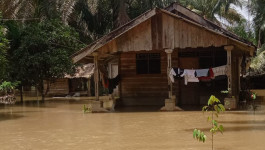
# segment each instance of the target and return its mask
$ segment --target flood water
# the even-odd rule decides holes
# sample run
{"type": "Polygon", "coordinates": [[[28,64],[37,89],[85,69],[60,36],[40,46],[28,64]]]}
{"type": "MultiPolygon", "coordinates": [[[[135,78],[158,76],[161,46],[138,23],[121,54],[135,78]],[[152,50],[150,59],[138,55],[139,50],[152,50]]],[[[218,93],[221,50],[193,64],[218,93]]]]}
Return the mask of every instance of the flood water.
{"type": "MultiPolygon", "coordinates": [[[[210,126],[207,122],[207,114],[203,114],[199,111],[163,112],[155,111],[151,112],[145,111],[127,111],[123,108],[122,112],[85,114],[82,111],[83,103],[51,102],[43,104],[32,104],[12,106],[0,106],[0,150],[79,150],[83,149],[96,150],[207,150],[211,150],[211,141],[209,137],[205,143],[200,143],[192,138],[192,132],[195,127],[205,131],[209,130],[210,126]]],[[[258,111],[254,116],[253,112],[241,111],[228,111],[219,116],[219,122],[224,125],[225,131],[223,135],[217,133],[214,138],[214,146],[216,150],[265,150],[265,115],[264,111],[258,111]]]]}

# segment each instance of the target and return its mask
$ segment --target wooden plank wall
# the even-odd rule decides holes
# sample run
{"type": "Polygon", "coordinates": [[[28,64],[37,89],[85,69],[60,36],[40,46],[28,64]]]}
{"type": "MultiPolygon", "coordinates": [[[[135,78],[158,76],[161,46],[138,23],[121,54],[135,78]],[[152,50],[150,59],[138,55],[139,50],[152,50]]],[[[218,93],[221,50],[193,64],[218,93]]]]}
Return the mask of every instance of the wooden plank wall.
{"type": "MultiPolygon", "coordinates": [[[[129,52],[121,54],[121,61],[120,65],[121,77],[121,91],[122,101],[125,106],[146,105],[159,105],[164,106],[164,99],[168,98],[167,73],[167,58],[166,53],[162,50],[154,50],[152,51],[129,52]],[[136,74],[136,53],[160,53],[161,57],[161,74],[136,74]]],[[[175,50],[172,57],[173,59],[172,66],[177,67],[178,63],[177,57],[177,53],[175,50]]],[[[177,88],[178,82],[174,84],[174,90],[173,94],[175,95],[178,90],[177,88]]]]}
{"type": "Polygon", "coordinates": [[[232,94],[234,97],[235,95],[237,99],[239,97],[237,97],[239,94],[239,82],[240,78],[239,63],[240,63],[239,60],[240,54],[239,54],[234,51],[232,51],[232,63],[231,61],[232,65],[231,63],[232,71],[232,94]]]}
{"type": "Polygon", "coordinates": [[[163,39],[162,37],[163,43],[163,48],[172,48],[172,49],[176,48],[180,48],[182,49],[187,48],[208,47],[212,46],[219,47],[227,44],[227,39],[224,37],[220,35],[207,30],[204,28],[200,26],[195,25],[189,22],[164,14],[162,16],[163,39]]]}
{"type": "Polygon", "coordinates": [[[100,48],[99,51],[101,56],[119,51],[126,52],[132,51],[151,50],[159,50],[167,48],[176,49],[174,48],[179,48],[183,49],[186,48],[209,47],[211,46],[220,47],[228,44],[228,39],[216,33],[209,31],[203,27],[195,25],[191,23],[163,13],[160,13],[145,21],[137,26],[126,32],[119,37],[111,41],[107,44],[100,48]]]}
{"type": "MultiPolygon", "coordinates": [[[[69,94],[69,88],[68,79],[56,79],[54,83],[51,83],[49,92],[48,93],[49,96],[61,96],[69,94]]],[[[44,84],[45,90],[47,86],[45,82],[44,81],[44,84]]]]}

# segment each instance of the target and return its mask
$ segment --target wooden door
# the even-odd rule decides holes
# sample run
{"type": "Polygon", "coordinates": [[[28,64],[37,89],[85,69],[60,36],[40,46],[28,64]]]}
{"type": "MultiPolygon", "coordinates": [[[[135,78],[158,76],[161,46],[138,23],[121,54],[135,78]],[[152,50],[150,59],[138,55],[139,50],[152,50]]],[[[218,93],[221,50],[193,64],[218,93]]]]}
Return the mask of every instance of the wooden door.
{"type": "MultiPolygon", "coordinates": [[[[180,105],[198,105],[200,104],[199,97],[198,83],[193,83],[189,82],[186,86],[184,83],[184,79],[183,77],[180,81],[180,102],[179,100],[180,105]]],[[[185,69],[199,69],[199,58],[197,57],[180,57],[179,60],[179,67],[185,69]]]]}

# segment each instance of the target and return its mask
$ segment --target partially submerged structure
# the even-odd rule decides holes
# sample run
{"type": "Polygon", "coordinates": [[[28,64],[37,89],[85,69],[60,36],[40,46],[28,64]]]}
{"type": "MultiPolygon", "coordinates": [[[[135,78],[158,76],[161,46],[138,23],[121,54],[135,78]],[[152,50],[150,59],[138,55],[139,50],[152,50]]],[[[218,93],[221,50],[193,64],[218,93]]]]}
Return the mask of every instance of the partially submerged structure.
{"type": "MultiPolygon", "coordinates": [[[[64,96],[68,95],[72,96],[74,95],[79,96],[83,95],[84,96],[91,96],[91,92],[90,87],[91,87],[90,83],[90,79],[94,72],[94,64],[90,63],[79,66],[78,68],[77,66],[76,73],[72,75],[65,75],[65,77],[60,79],[56,79],[55,81],[50,84],[49,90],[47,94],[50,96],[64,96]]],[[[45,90],[47,86],[46,82],[45,81],[44,84],[45,90]]]]}
{"type": "Polygon", "coordinates": [[[72,57],[73,61],[82,63],[95,62],[95,90],[96,99],[98,99],[99,67],[100,64],[107,64],[114,61],[118,67],[118,73],[121,77],[121,81],[119,85],[119,92],[122,104],[126,106],[131,105],[166,105],[166,110],[173,110],[176,102],[179,105],[197,105],[204,104],[211,94],[219,94],[221,90],[229,89],[229,93],[237,99],[240,88],[240,76],[242,57],[252,57],[256,48],[253,44],[239,38],[239,37],[184,7],[176,3],[174,3],[164,9],[155,8],[146,12],[124,25],[104,36],[76,53],[72,57]],[[172,84],[168,77],[169,70],[173,67],[178,67],[188,69],[196,69],[213,67],[227,65],[227,77],[218,81],[212,81],[205,83],[190,83],[185,86],[182,78],[172,84]]]}

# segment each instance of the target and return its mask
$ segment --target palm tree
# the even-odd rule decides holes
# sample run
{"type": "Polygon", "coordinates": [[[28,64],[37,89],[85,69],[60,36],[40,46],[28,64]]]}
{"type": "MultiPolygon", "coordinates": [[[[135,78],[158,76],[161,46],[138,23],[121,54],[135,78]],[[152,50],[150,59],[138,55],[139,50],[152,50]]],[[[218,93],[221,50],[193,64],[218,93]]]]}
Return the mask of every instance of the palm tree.
{"type": "Polygon", "coordinates": [[[180,3],[191,9],[193,11],[207,18],[208,19],[213,21],[219,24],[221,24],[221,23],[217,17],[218,16],[221,18],[225,19],[227,21],[231,24],[238,22],[242,19],[242,16],[238,13],[232,8],[231,7],[232,4],[242,7],[242,4],[240,0],[189,0],[185,1],[181,0],[180,3]]]}
{"type": "Polygon", "coordinates": [[[251,11],[254,16],[253,23],[254,21],[254,27],[256,35],[256,38],[258,42],[258,48],[261,48],[262,46],[265,42],[265,5],[264,0],[252,0],[250,6],[251,11]]]}
{"type": "Polygon", "coordinates": [[[72,12],[73,11],[73,7],[75,4],[77,0],[15,0],[17,1],[10,0],[1,0],[0,3],[0,10],[3,14],[3,18],[6,19],[18,19],[25,20],[34,18],[38,18],[41,20],[56,18],[60,17],[64,23],[72,12]]]}
{"type": "MultiPolygon", "coordinates": [[[[2,80],[6,70],[5,70],[7,66],[7,57],[6,59],[8,46],[8,41],[5,36],[5,29],[0,22],[0,83],[1,81],[2,80]]],[[[1,18],[1,13],[0,15],[0,20],[1,18]]]]}

